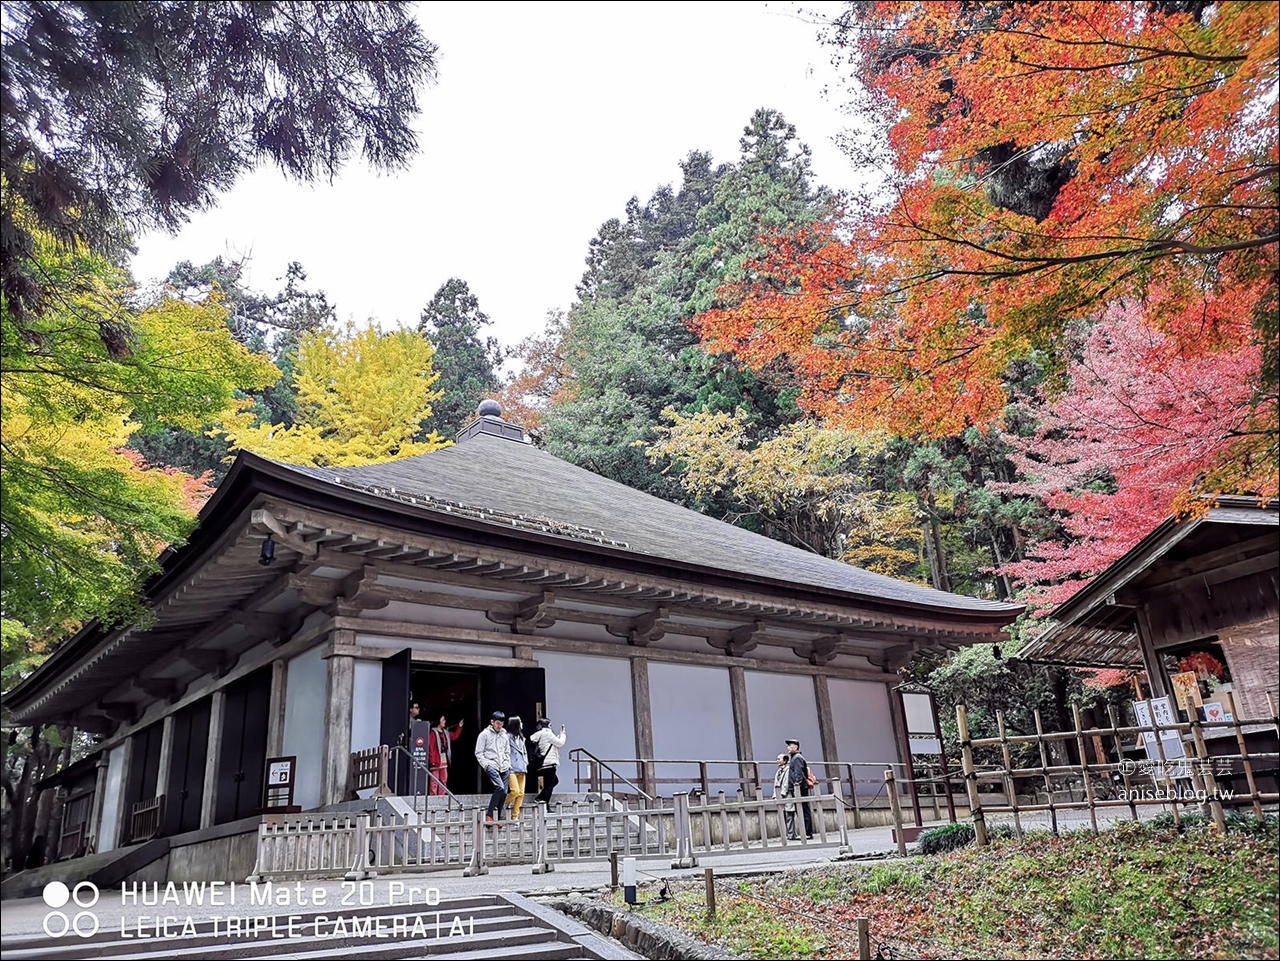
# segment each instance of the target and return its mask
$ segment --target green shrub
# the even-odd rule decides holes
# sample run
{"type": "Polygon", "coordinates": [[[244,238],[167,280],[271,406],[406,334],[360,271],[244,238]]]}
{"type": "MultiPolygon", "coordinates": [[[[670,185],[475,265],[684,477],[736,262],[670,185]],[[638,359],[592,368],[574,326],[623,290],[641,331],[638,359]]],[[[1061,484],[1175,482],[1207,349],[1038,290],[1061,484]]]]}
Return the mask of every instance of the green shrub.
{"type": "Polygon", "coordinates": [[[975,840],[975,830],[972,824],[960,822],[941,826],[921,833],[918,838],[920,854],[933,855],[955,850],[968,846],[975,840]]]}
{"type": "Polygon", "coordinates": [[[1177,828],[1182,831],[1202,829],[1212,822],[1203,814],[1192,812],[1180,812],[1181,827],[1176,824],[1172,813],[1162,813],[1145,822],[1150,829],[1165,831],[1177,828]]]}
{"type": "Polygon", "coordinates": [[[1264,836],[1275,830],[1277,822],[1276,815],[1265,815],[1261,819],[1250,812],[1238,811],[1232,811],[1225,814],[1225,821],[1229,830],[1236,831],[1253,836],[1264,836]]]}

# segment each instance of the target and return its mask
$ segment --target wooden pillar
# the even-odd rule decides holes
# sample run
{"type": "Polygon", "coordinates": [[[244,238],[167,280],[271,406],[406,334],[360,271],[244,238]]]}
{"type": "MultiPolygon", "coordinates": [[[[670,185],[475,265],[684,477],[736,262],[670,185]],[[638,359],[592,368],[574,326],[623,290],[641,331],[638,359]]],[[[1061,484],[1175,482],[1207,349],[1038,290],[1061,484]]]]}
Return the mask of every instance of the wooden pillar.
{"type": "Polygon", "coordinates": [[[325,716],[326,720],[322,756],[321,805],[340,803],[345,799],[349,780],[354,686],[354,658],[348,655],[332,655],[327,660],[328,678],[325,716]]]}
{"type": "Polygon", "coordinates": [[[1146,606],[1141,604],[1136,609],[1136,619],[1138,639],[1145,669],[1148,677],[1148,688],[1151,697],[1163,697],[1168,695],[1169,691],[1162,666],[1154,645],[1154,638],[1146,606]]]}
{"type": "Polygon", "coordinates": [[[272,677],[269,707],[266,752],[267,757],[279,757],[283,752],[284,728],[286,707],[288,663],[282,658],[272,662],[272,677]]]}
{"type": "MultiPolygon", "coordinates": [[[[654,749],[649,678],[649,659],[644,657],[632,657],[631,662],[631,673],[634,738],[636,757],[650,759],[654,758],[654,749]]],[[[640,785],[646,793],[656,794],[652,780],[654,774],[651,763],[638,764],[639,769],[640,785]]]]}
{"type": "Polygon", "coordinates": [[[162,720],[162,736],[155,788],[153,796],[158,797],[167,793],[172,761],[175,720],[175,714],[171,713],[162,720]]]}
{"type": "MultiPolygon", "coordinates": [[[[813,679],[818,718],[821,750],[823,760],[829,763],[838,762],[839,758],[830,693],[829,680],[825,674],[815,674],[813,679]]],[[[841,776],[839,768],[826,767],[823,774],[834,781],[833,789],[840,794],[841,776]]]]}
{"type": "Polygon", "coordinates": [[[204,795],[201,808],[200,827],[205,828],[213,826],[216,809],[225,702],[225,688],[212,692],[204,778],[204,795]]]}
{"type": "Polygon", "coordinates": [[[94,851],[98,849],[104,834],[104,827],[101,823],[105,796],[109,763],[109,751],[103,749],[96,764],[96,780],[94,798],[87,829],[92,835],[94,846],[94,851]]]}
{"type": "MultiPolygon", "coordinates": [[[[745,669],[738,666],[730,666],[729,673],[731,700],[737,758],[741,762],[752,762],[754,757],[750,726],[745,669]]],[[[753,796],[759,785],[754,783],[753,764],[743,763],[739,765],[739,777],[743,779],[744,788],[750,783],[750,790],[744,790],[744,795],[753,796]]]]}
{"type": "Polygon", "coordinates": [[[103,824],[104,832],[103,837],[114,849],[124,846],[128,841],[128,828],[131,824],[131,812],[128,802],[129,789],[136,734],[131,734],[122,741],[122,751],[121,776],[119,783],[115,818],[113,824],[103,824]]]}

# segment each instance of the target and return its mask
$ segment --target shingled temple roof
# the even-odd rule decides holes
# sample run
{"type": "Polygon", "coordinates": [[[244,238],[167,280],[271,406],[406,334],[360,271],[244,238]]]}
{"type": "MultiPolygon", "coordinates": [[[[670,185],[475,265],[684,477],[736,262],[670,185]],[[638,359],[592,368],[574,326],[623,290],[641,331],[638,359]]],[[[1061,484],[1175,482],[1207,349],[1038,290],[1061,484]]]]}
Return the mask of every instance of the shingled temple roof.
{"type": "Polygon", "coordinates": [[[887,601],[961,612],[1017,616],[1022,606],[947,593],[831,560],[668,502],[585,470],[531,445],[494,432],[479,431],[467,436],[464,430],[459,443],[437,451],[376,465],[330,468],[278,465],[335,487],[362,491],[397,501],[463,514],[506,528],[536,529],[642,556],[887,601]]]}

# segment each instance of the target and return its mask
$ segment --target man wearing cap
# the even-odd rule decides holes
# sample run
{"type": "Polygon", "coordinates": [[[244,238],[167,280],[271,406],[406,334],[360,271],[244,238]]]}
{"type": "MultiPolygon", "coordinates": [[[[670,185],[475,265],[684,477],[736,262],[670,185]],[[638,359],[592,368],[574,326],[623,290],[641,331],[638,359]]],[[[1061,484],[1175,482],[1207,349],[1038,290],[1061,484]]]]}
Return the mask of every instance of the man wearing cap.
{"type": "MultiPolygon", "coordinates": [[[[808,782],[809,767],[800,749],[799,739],[789,738],[784,741],[787,747],[789,758],[786,793],[789,798],[808,797],[810,792],[808,782]]],[[[795,810],[796,802],[790,801],[784,810],[784,817],[788,840],[799,840],[795,822],[795,810]]],[[[808,838],[813,838],[812,815],[807,803],[801,803],[806,834],[808,838]]]]}
{"type": "Polygon", "coordinates": [[[475,756],[479,765],[486,773],[494,789],[486,814],[486,822],[493,822],[500,816],[506,797],[508,780],[510,772],[510,740],[503,731],[506,714],[496,710],[491,717],[491,724],[480,733],[476,743],[475,756]]]}

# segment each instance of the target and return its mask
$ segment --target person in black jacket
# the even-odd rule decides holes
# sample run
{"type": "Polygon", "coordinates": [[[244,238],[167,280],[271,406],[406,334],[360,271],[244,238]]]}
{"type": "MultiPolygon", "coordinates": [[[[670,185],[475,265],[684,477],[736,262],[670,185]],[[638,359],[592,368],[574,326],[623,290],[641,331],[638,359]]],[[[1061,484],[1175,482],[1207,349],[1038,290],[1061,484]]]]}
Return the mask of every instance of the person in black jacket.
{"type": "MultiPolygon", "coordinates": [[[[806,760],[801,752],[799,739],[785,739],[790,758],[787,794],[790,798],[800,797],[810,796],[809,777],[809,768],[806,760]]],[[[797,802],[791,801],[784,812],[788,840],[799,840],[795,822],[795,807],[797,802]]],[[[803,813],[806,835],[809,839],[813,837],[812,815],[808,804],[801,802],[799,805],[803,813]]]]}

